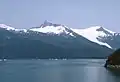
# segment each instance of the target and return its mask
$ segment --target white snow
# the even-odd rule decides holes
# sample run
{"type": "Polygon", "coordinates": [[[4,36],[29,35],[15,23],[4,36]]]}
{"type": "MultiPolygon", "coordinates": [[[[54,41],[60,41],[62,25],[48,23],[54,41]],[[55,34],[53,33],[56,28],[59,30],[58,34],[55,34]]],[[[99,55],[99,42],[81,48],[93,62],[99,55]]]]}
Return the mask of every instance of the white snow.
{"type": "Polygon", "coordinates": [[[74,37],[73,33],[68,34],[72,36],[74,37]]]}
{"type": "MultiPolygon", "coordinates": [[[[47,26],[43,28],[39,27],[41,28],[33,28],[29,30],[45,33],[50,33],[59,34],[63,33],[68,34],[69,32],[64,28],[66,27],[60,26],[55,27],[53,26],[47,26]]],[[[72,36],[73,36],[71,33],[69,34],[72,36]]]]}
{"type": "MultiPolygon", "coordinates": [[[[101,37],[106,36],[106,35],[107,34],[102,31],[97,31],[98,28],[99,30],[100,26],[94,26],[96,27],[92,27],[84,29],[72,29],[73,31],[82,36],[93,42],[98,43],[98,44],[107,46],[109,48],[113,48],[111,46],[106,43],[105,43],[98,41],[97,37],[98,39],[99,36],[103,36],[101,37]]],[[[108,30],[104,28],[103,29],[113,34],[114,32],[108,30]]]]}
{"type": "MultiPolygon", "coordinates": [[[[96,38],[98,38],[100,37],[98,36],[103,37],[111,35],[113,35],[116,33],[114,32],[113,32],[107,29],[100,26],[96,26],[84,29],[75,29],[69,28],[66,26],[62,25],[54,26],[54,23],[52,26],[52,23],[47,22],[43,23],[46,25],[44,27],[42,26],[38,28],[39,27],[35,28],[32,28],[28,30],[39,32],[46,33],[50,34],[48,33],[59,34],[57,35],[65,33],[63,34],[69,34],[69,35],[74,37],[76,36],[72,34],[74,33],[67,31],[70,30],[77,33],[78,34],[93,42],[98,43],[98,44],[108,46],[106,47],[111,48],[111,46],[106,43],[102,42],[101,42],[96,38]],[[109,32],[108,33],[107,35],[105,31],[109,32]],[[103,28],[104,31],[102,31],[103,28]]],[[[27,32],[27,29],[18,29],[8,26],[4,24],[0,24],[0,28],[5,28],[7,30],[12,30],[16,32],[22,32],[20,31],[24,32],[27,32]]]]}
{"type": "Polygon", "coordinates": [[[0,24],[0,28],[3,28],[7,30],[12,30],[18,32],[20,31],[27,32],[27,29],[18,29],[8,26],[4,24],[0,24]]]}
{"type": "Polygon", "coordinates": [[[15,30],[15,28],[8,26],[4,24],[0,24],[0,28],[4,28],[8,30],[15,30]]]}
{"type": "Polygon", "coordinates": [[[15,31],[20,32],[20,31],[27,32],[27,29],[15,29],[15,31]]]}
{"type": "MultiPolygon", "coordinates": [[[[37,28],[33,28],[28,30],[35,31],[45,33],[50,33],[59,34],[57,35],[64,33],[65,34],[69,34],[70,36],[74,36],[74,35],[66,30],[66,29],[70,29],[68,27],[62,25],[58,26],[54,27],[56,26],[48,26],[37,28]]],[[[20,31],[27,32],[27,29],[18,29],[8,26],[4,24],[0,24],[0,28],[3,28],[7,30],[12,30],[16,32],[22,32],[20,31]]]]}
{"type": "Polygon", "coordinates": [[[48,33],[59,34],[57,35],[64,34],[69,34],[70,36],[74,36],[71,32],[67,31],[71,29],[66,26],[59,24],[54,24],[50,22],[49,22],[46,20],[40,27],[34,28],[29,29],[29,30],[39,32],[46,33],[50,34],[48,33]]]}

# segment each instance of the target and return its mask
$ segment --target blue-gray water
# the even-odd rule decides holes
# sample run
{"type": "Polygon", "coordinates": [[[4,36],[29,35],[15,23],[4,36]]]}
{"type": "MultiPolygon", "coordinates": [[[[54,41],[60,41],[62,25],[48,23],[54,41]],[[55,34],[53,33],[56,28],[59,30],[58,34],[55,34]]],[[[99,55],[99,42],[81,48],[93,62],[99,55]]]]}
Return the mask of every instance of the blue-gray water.
{"type": "Polygon", "coordinates": [[[0,64],[0,82],[120,82],[120,75],[119,71],[116,72],[105,69],[103,66],[105,62],[105,60],[103,59],[81,59],[77,60],[13,60],[1,61],[0,64]]]}

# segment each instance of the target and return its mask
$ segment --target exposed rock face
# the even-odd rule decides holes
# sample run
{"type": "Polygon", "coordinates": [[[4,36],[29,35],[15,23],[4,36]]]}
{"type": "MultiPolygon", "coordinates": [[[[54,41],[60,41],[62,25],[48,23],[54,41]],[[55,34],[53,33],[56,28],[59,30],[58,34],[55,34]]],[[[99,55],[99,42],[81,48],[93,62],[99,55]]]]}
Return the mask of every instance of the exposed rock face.
{"type": "Polygon", "coordinates": [[[112,68],[120,68],[120,49],[117,50],[112,54],[110,56],[109,55],[107,60],[105,66],[105,67],[112,68]]]}

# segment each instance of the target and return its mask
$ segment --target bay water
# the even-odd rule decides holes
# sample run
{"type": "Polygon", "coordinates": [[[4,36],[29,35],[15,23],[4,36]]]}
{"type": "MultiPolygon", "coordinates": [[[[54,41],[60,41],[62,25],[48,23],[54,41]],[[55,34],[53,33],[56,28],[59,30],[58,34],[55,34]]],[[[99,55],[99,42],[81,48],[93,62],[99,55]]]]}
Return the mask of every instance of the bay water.
{"type": "Polygon", "coordinates": [[[104,68],[105,60],[106,59],[79,59],[57,60],[46,60],[35,59],[31,60],[12,60],[0,61],[0,82],[120,82],[120,74],[119,70],[111,70],[104,68]]]}

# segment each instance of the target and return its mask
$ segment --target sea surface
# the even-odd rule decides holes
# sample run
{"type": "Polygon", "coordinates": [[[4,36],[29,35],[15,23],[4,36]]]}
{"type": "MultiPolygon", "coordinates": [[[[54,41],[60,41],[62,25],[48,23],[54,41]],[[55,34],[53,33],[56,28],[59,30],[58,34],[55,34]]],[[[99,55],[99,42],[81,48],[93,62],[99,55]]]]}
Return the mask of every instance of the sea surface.
{"type": "Polygon", "coordinates": [[[42,60],[35,59],[31,60],[12,60],[0,61],[0,82],[120,82],[120,71],[116,70],[109,70],[105,68],[104,67],[105,59],[85,59],[67,60],[42,60]]]}

